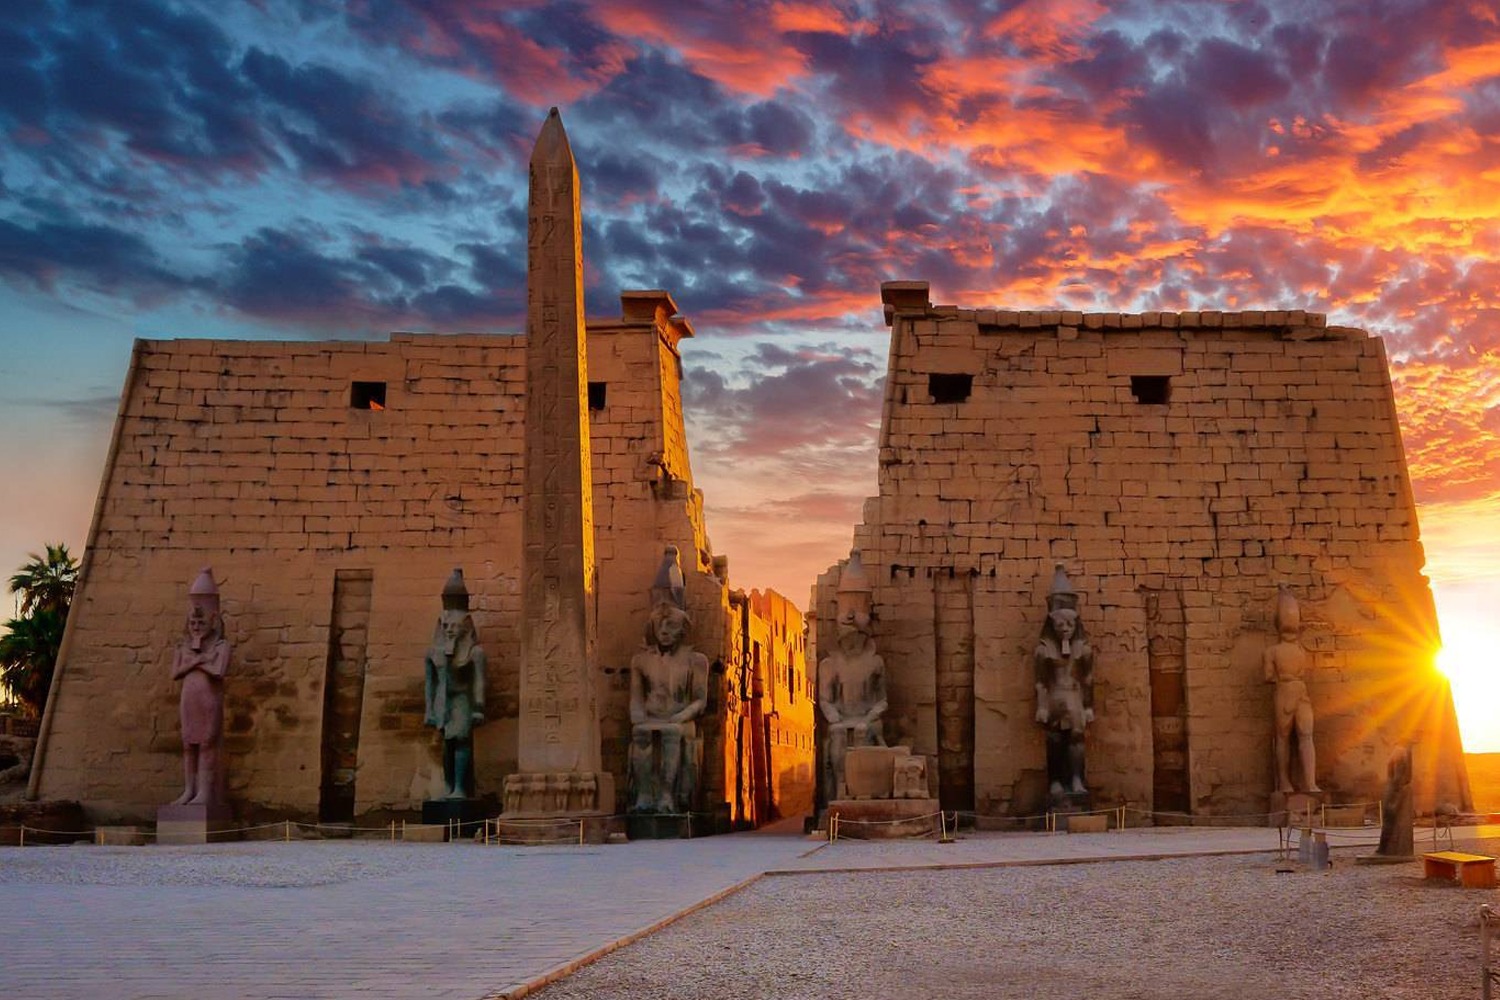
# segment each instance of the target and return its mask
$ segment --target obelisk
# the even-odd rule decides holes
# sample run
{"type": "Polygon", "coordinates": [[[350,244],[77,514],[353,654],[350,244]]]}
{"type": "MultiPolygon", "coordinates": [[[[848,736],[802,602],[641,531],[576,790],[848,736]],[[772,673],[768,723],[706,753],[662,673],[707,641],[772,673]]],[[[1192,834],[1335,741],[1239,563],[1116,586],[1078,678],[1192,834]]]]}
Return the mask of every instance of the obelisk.
{"type": "Polygon", "coordinates": [[[515,815],[563,815],[614,811],[613,776],[600,768],[600,737],[594,687],[593,585],[595,576],[580,210],[576,165],[557,108],[550,109],[531,156],[529,189],[523,553],[522,558],[522,632],[518,772],[506,778],[505,813],[515,815]]]}

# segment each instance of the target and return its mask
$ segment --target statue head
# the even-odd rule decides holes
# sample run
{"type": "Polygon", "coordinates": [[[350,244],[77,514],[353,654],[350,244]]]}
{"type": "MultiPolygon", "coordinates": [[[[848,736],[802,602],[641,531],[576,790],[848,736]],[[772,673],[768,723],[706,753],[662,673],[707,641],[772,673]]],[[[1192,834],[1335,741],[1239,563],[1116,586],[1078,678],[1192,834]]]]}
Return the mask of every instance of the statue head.
{"type": "Polygon", "coordinates": [[[648,619],[645,637],[647,646],[654,646],[662,651],[674,650],[680,646],[684,640],[692,621],[688,613],[667,599],[656,603],[648,619]]]}
{"type": "Polygon", "coordinates": [[[852,549],[848,560],[841,569],[836,595],[837,605],[837,617],[835,621],[836,636],[840,646],[847,652],[856,650],[866,642],[871,634],[873,595],[873,588],[863,566],[860,550],[852,549]]]}
{"type": "Polygon", "coordinates": [[[1048,619],[1054,633],[1060,640],[1066,642],[1072,639],[1078,629],[1078,616],[1075,610],[1063,608],[1050,613],[1048,619]]]}
{"type": "Polygon", "coordinates": [[[189,592],[189,610],[185,627],[186,637],[194,651],[201,651],[206,643],[218,638],[222,629],[219,592],[210,567],[205,567],[191,586],[189,592]]]}
{"type": "Polygon", "coordinates": [[[444,609],[440,614],[433,643],[435,648],[441,648],[445,656],[452,658],[462,650],[466,639],[471,640],[476,632],[472,617],[467,610],[444,609]]]}
{"type": "Polygon", "coordinates": [[[444,656],[457,662],[465,662],[474,643],[475,627],[469,608],[469,596],[461,568],[455,568],[445,583],[441,593],[442,609],[435,629],[432,645],[434,651],[440,650],[444,656]]]}
{"type": "Polygon", "coordinates": [[[856,648],[868,639],[871,634],[871,615],[865,609],[850,607],[842,612],[835,624],[836,634],[839,644],[847,649],[856,648]]]}
{"type": "Polygon", "coordinates": [[[1300,631],[1300,609],[1296,598],[1288,588],[1282,586],[1279,590],[1274,615],[1276,627],[1279,636],[1283,641],[1290,642],[1296,640],[1300,631]]]}
{"type": "Polygon", "coordinates": [[[1079,644],[1086,642],[1087,638],[1081,619],[1076,609],[1069,607],[1059,607],[1049,611],[1042,629],[1042,643],[1054,645],[1060,654],[1065,657],[1071,657],[1080,650],[1079,644]]]}

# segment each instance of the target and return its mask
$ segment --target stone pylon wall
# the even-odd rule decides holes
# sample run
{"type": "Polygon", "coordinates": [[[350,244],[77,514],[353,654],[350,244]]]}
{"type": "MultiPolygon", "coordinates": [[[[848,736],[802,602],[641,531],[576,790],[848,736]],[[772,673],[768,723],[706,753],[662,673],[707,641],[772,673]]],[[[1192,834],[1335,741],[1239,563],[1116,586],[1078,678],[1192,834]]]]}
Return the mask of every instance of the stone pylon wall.
{"type": "MultiPolygon", "coordinates": [[[[524,369],[521,339],[513,336],[397,336],[380,343],[139,341],[127,381],[57,682],[35,787],[40,797],[82,800],[95,820],[148,819],[181,788],[177,688],[170,678],[171,651],[186,617],[186,586],[204,564],[215,568],[235,657],[225,690],[229,795],[245,818],[267,815],[317,816],[323,768],[323,716],[338,572],[371,576],[354,802],[356,816],[409,811],[440,788],[442,767],[435,735],[423,723],[422,660],[440,608],[439,591],[453,566],[463,566],[479,637],[489,654],[488,721],[475,732],[480,795],[498,796],[504,775],[516,769],[524,369]],[[384,409],[351,407],[354,382],[384,384],[384,409]]],[[[590,416],[599,554],[599,676],[604,755],[622,795],[627,785],[620,720],[628,694],[624,669],[642,637],[648,588],[666,542],[682,548],[697,646],[714,661],[727,651],[727,586],[712,574],[700,498],[691,485],[676,374],[678,339],[691,333],[664,292],[626,293],[621,320],[590,325],[590,380],[606,384],[604,405],[590,416]]]]}
{"type": "Polygon", "coordinates": [[[1277,585],[1289,585],[1302,604],[1321,782],[1337,801],[1378,799],[1390,749],[1407,740],[1417,743],[1419,805],[1468,800],[1451,694],[1432,666],[1437,631],[1382,343],[1358,330],[1326,328],[1323,317],[1299,312],[1098,314],[988,311],[929,306],[924,283],[891,283],[885,290],[892,340],[880,453],[879,488],[854,536],[875,586],[876,639],[889,673],[888,736],[960,768],[966,748],[943,743],[963,731],[958,682],[973,655],[973,804],[982,813],[1024,814],[1039,809],[1045,792],[1043,732],[1035,722],[1031,654],[1040,633],[1054,563],[1062,563],[1082,596],[1081,617],[1096,650],[1096,722],[1089,728],[1087,769],[1097,800],[1149,808],[1186,778],[1185,801],[1195,814],[1264,813],[1272,785],[1272,689],[1262,679],[1261,652],[1275,638],[1271,617],[1277,585]]]}

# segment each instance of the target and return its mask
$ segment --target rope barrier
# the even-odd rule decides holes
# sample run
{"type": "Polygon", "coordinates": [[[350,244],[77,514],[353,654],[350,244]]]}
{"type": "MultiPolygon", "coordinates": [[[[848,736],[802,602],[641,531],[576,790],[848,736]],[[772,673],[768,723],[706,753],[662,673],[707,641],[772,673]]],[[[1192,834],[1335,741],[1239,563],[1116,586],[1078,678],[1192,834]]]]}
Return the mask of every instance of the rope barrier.
{"type": "MultiPolygon", "coordinates": [[[[829,816],[829,843],[838,840],[840,827],[845,824],[852,824],[860,826],[890,826],[913,823],[939,817],[939,830],[928,829],[922,832],[909,834],[908,839],[929,836],[935,832],[939,832],[946,837],[945,814],[941,810],[937,812],[888,820],[878,820],[845,818],[837,812],[831,812],[829,816]]],[[[958,822],[955,817],[955,827],[958,822]]]]}

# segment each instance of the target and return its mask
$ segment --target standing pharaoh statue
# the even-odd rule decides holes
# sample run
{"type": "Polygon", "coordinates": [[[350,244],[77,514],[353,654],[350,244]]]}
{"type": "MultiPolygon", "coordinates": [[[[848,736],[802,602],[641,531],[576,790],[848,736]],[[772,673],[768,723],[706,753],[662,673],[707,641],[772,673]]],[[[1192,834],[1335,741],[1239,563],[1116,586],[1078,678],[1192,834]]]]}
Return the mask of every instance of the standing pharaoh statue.
{"type": "Polygon", "coordinates": [[[425,724],[439,728],[443,737],[443,765],[445,798],[453,800],[472,798],[474,793],[473,753],[473,728],[484,721],[486,656],[477,639],[474,623],[469,610],[469,594],[460,568],[455,568],[442,590],[442,608],[424,664],[425,724]]]}
{"type": "Polygon", "coordinates": [[[873,589],[863,567],[859,550],[854,548],[840,574],[837,592],[836,649],[818,663],[818,704],[826,723],[826,743],[823,762],[824,786],[829,800],[844,798],[845,754],[850,747],[885,745],[881,716],[887,708],[884,661],[876,651],[872,635],[873,589]]]}
{"type": "Polygon", "coordinates": [[[697,721],[707,704],[708,660],[685,641],[691,621],[685,609],[684,580],[675,546],[668,546],[651,591],[652,609],[646,626],[644,647],[633,656],[630,664],[631,772],[635,798],[631,812],[677,814],[691,812],[699,767],[697,721]]]}
{"type": "Polygon", "coordinates": [[[1275,613],[1275,624],[1280,640],[1267,648],[1263,656],[1264,680],[1274,684],[1275,746],[1278,791],[1284,793],[1294,792],[1290,764],[1293,731],[1297,735],[1303,792],[1316,793],[1320,791],[1315,778],[1316,763],[1313,735],[1313,708],[1304,678],[1310,664],[1310,656],[1300,643],[1300,611],[1294,595],[1284,587],[1279,590],[1275,613]]]}
{"type": "Polygon", "coordinates": [[[181,682],[180,715],[183,756],[184,789],[173,805],[215,805],[223,802],[223,774],[221,763],[225,677],[229,666],[232,649],[226,638],[220,613],[220,596],[210,568],[205,567],[189,589],[189,608],[184,635],[177,645],[173,659],[172,678],[181,682]]]}
{"type": "Polygon", "coordinates": [[[1094,719],[1093,692],[1094,654],[1078,614],[1078,596],[1070,584],[1062,565],[1058,564],[1047,600],[1048,614],[1033,656],[1037,704],[1036,721],[1046,727],[1048,789],[1055,798],[1086,795],[1085,773],[1086,727],[1094,719]]]}

